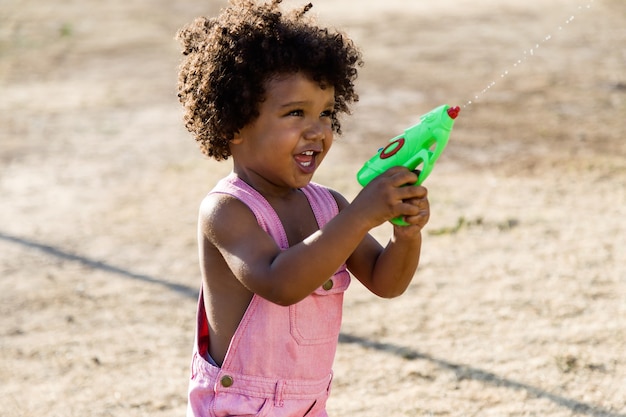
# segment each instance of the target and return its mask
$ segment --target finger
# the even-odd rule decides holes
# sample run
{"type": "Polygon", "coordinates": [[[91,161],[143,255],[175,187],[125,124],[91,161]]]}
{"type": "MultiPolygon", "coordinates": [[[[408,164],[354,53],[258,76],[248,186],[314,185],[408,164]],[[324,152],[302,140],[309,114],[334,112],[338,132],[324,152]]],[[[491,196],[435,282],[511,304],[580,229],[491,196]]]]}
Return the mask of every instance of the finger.
{"type": "Polygon", "coordinates": [[[407,185],[409,186],[403,186],[399,187],[397,191],[400,198],[404,200],[423,199],[427,199],[428,192],[425,187],[421,186],[407,185]]]}
{"type": "Polygon", "coordinates": [[[413,172],[402,166],[396,166],[398,167],[393,167],[386,171],[385,175],[389,177],[392,182],[393,186],[399,187],[408,184],[414,184],[418,181],[418,176],[413,172]]]}
{"type": "Polygon", "coordinates": [[[417,206],[418,206],[422,208],[427,208],[429,204],[429,200],[425,197],[421,197],[423,198],[412,198],[406,199],[403,201],[417,206]]]}
{"type": "Polygon", "coordinates": [[[399,204],[397,208],[399,212],[403,216],[417,216],[426,211],[427,211],[427,209],[418,205],[404,201],[400,204],[399,204]]]}
{"type": "Polygon", "coordinates": [[[422,227],[426,225],[429,219],[430,213],[426,210],[422,210],[416,215],[407,215],[403,217],[406,222],[411,225],[416,225],[422,227]]]}
{"type": "Polygon", "coordinates": [[[422,212],[428,212],[429,210],[429,205],[427,201],[413,201],[409,203],[412,207],[412,209],[410,213],[409,214],[413,215],[417,215],[422,212]]]}
{"type": "Polygon", "coordinates": [[[403,201],[404,201],[411,204],[423,206],[427,206],[429,203],[427,196],[424,194],[417,197],[412,196],[404,199],[403,201]]]}

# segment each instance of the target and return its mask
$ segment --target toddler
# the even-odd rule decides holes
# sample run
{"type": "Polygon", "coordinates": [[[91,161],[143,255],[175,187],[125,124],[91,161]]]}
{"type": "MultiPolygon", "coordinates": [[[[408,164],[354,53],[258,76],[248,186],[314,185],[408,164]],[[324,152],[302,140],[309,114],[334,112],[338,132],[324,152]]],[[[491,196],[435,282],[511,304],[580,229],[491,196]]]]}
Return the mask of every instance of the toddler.
{"type": "Polygon", "coordinates": [[[335,191],[312,182],[312,177],[332,147],[334,134],[341,134],[340,115],[349,113],[351,104],[359,99],[353,87],[362,55],[344,33],[321,27],[307,13],[312,5],[290,12],[281,11],[279,0],[260,5],[250,0],[233,0],[216,18],[200,18],[178,32],[184,56],[179,75],[178,94],[185,111],[185,123],[206,156],[219,160],[232,159],[232,172],[217,183],[200,204],[198,236],[202,282],[197,313],[197,326],[189,387],[188,416],[327,416],[326,405],[332,378],[332,367],[341,324],[343,295],[353,276],[376,296],[390,298],[403,294],[418,267],[422,229],[430,217],[427,190],[414,184],[418,175],[402,167],[392,168],[368,184],[351,203],[335,191]],[[399,215],[410,225],[395,227],[388,243],[384,248],[368,233],[371,229],[399,215]]]}

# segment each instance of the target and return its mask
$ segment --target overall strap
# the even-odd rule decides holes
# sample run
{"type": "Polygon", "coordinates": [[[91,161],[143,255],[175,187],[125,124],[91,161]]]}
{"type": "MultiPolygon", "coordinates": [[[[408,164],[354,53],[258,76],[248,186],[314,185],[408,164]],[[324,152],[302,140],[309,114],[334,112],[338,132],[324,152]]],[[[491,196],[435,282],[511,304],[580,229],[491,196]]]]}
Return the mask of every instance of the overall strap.
{"type": "Polygon", "coordinates": [[[230,174],[229,176],[221,180],[210,193],[224,193],[235,197],[245,204],[252,211],[256,218],[258,223],[275,241],[282,250],[288,249],[289,245],[286,233],[276,212],[261,194],[234,174],[230,174]]]}

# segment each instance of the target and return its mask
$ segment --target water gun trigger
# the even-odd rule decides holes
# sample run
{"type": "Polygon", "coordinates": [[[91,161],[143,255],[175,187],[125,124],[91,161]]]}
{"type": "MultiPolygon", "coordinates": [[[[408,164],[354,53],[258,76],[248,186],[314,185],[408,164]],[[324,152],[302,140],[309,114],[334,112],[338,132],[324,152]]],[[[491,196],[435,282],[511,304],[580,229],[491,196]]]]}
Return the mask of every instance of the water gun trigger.
{"type": "Polygon", "coordinates": [[[410,163],[405,166],[414,171],[419,171],[418,180],[414,185],[421,185],[423,182],[431,173],[435,163],[443,151],[443,149],[447,143],[447,137],[443,138],[439,138],[436,136],[432,136],[429,141],[422,144],[422,148],[415,153],[414,157],[411,158],[410,163]]]}
{"type": "Polygon", "coordinates": [[[423,150],[418,151],[405,167],[416,173],[418,175],[418,179],[413,185],[421,185],[428,176],[432,168],[431,158],[433,154],[426,149],[421,149],[423,150]]]}

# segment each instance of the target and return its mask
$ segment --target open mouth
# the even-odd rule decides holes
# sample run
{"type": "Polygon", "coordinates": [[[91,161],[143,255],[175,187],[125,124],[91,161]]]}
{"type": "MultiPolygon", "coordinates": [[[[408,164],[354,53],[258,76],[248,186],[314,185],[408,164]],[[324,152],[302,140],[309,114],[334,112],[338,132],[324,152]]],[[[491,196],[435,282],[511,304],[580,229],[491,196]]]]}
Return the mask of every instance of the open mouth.
{"type": "Polygon", "coordinates": [[[296,156],[296,159],[299,164],[304,167],[308,167],[312,165],[314,161],[314,152],[312,151],[306,151],[296,156]]]}
{"type": "Polygon", "coordinates": [[[307,171],[315,168],[315,158],[318,153],[312,150],[309,150],[296,155],[295,156],[295,160],[299,166],[307,171]]]}

